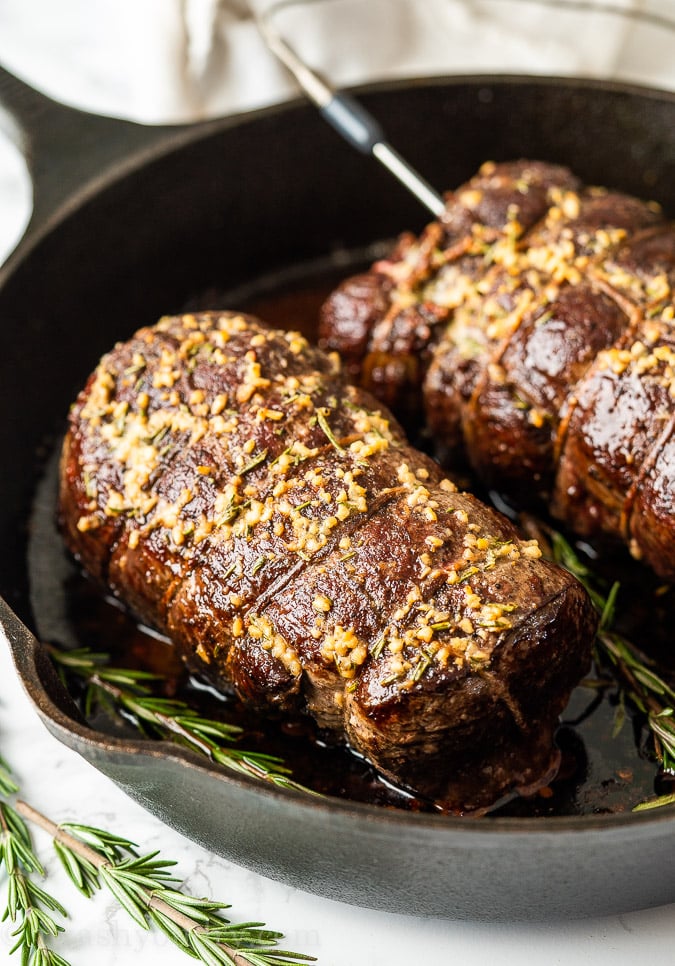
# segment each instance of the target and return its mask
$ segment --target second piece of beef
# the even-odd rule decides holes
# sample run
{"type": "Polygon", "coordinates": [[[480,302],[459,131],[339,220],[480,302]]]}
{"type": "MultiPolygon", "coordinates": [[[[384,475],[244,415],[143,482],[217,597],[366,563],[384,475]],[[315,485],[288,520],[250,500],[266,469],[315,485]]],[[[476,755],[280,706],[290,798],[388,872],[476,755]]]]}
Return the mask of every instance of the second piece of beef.
{"type": "Polygon", "coordinates": [[[516,496],[523,506],[537,498],[580,535],[619,537],[661,576],[675,579],[675,336],[672,286],[675,279],[675,231],[655,206],[607,189],[583,187],[566,168],[521,160],[505,164],[486,164],[470,182],[447,197],[447,212],[417,239],[405,235],[390,258],[376,263],[370,272],[347,281],[329,298],[322,312],[323,345],[344,352],[360,382],[396,408],[424,398],[426,423],[445,452],[463,450],[484,482],[516,496]]]}

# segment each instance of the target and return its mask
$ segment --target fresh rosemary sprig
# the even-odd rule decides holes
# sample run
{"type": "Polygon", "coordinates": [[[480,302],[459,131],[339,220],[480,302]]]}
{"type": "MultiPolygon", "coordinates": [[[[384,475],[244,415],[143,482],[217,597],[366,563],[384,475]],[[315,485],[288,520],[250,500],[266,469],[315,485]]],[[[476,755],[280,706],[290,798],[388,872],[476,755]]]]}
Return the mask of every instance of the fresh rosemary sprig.
{"type": "Polygon", "coordinates": [[[232,923],[219,913],[229,905],[205,898],[192,897],[174,886],[180,881],[166,870],[176,863],[158,858],[158,851],[139,857],[134,842],[92,826],[69,823],[57,825],[25,802],[18,802],[16,809],[28,820],[41,827],[51,835],[55,849],[69,878],[86,897],[105,887],[138,925],[146,930],[156,925],[184,952],[208,966],[284,966],[315,961],[314,957],[278,948],[282,934],[265,928],[263,922],[232,923]]]}
{"type": "Polygon", "coordinates": [[[231,745],[242,736],[242,728],[225,722],[205,717],[182,700],[157,696],[152,693],[151,685],[162,677],[144,670],[110,667],[108,654],[82,648],[66,651],[49,644],[49,653],[59,668],[73,673],[85,682],[86,688],[84,700],[85,715],[89,716],[96,706],[112,711],[119,709],[129,715],[141,732],[150,736],[173,740],[205,755],[213,761],[236,773],[248,775],[275,785],[315,794],[289,777],[290,771],[279,757],[262,752],[251,752],[231,745]]]}
{"type": "Polygon", "coordinates": [[[56,852],[68,876],[81,893],[88,899],[104,886],[138,925],[145,929],[155,926],[188,955],[207,966],[291,966],[316,961],[314,957],[278,948],[284,934],[264,928],[264,924],[256,922],[232,923],[220,914],[229,904],[188,895],[178,887],[179,880],[167,871],[176,863],[159,858],[158,851],[141,857],[130,839],[90,826],[74,823],[56,824],[26,802],[17,801],[13,807],[6,799],[19,791],[6,763],[0,758],[0,866],[4,865],[7,875],[7,899],[2,921],[8,919],[17,924],[11,935],[17,939],[10,953],[21,951],[21,966],[70,966],[69,962],[49,947],[48,942],[65,930],[52,914],[67,917],[66,911],[60,902],[34,881],[34,875],[44,876],[44,869],[34,850],[26,820],[49,832],[56,852]]]}
{"type": "MultiPolygon", "coordinates": [[[[614,581],[606,595],[592,570],[583,562],[563,535],[552,529],[547,529],[553,559],[572,573],[583,584],[600,616],[595,643],[595,660],[600,667],[609,665],[620,688],[619,703],[620,716],[618,726],[622,723],[626,700],[643,714],[652,736],[655,754],[665,772],[675,775],[675,690],[655,672],[653,662],[630,641],[613,628],[620,583],[614,581]]],[[[667,794],[638,804],[634,810],[638,811],[675,803],[675,794],[667,794]]]]}

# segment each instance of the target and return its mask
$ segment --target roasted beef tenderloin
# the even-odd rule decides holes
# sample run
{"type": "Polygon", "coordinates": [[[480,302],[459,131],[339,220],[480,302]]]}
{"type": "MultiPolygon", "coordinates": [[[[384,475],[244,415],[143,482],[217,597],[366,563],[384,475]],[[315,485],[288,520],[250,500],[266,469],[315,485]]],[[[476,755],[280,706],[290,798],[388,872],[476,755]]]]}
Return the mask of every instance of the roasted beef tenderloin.
{"type": "Polygon", "coordinates": [[[536,501],[582,536],[622,540],[661,577],[675,579],[675,339],[673,287],[675,283],[675,230],[656,206],[604,188],[585,187],[565,168],[536,161],[484,165],[476,176],[447,198],[444,217],[428,226],[419,238],[404,234],[390,258],[378,261],[370,271],[345,281],[330,297],[322,309],[321,343],[344,354],[351,375],[397,411],[418,406],[445,459],[465,455],[481,479],[527,506],[536,501]]]}
{"type": "Polygon", "coordinates": [[[142,620],[169,636],[191,669],[267,714],[310,713],[322,728],[366,758],[387,778],[455,813],[484,811],[515,789],[530,790],[548,781],[556,769],[555,727],[572,689],[588,668],[596,617],[584,590],[568,573],[542,558],[537,542],[521,539],[510,522],[446,480],[438,465],[409,445],[396,421],[370,394],[348,383],[337,358],[310,346],[301,335],[271,330],[251,318],[224,312],[164,318],[106,354],[72,407],[61,465],[60,520],[66,542],[88,572],[142,620]]]}

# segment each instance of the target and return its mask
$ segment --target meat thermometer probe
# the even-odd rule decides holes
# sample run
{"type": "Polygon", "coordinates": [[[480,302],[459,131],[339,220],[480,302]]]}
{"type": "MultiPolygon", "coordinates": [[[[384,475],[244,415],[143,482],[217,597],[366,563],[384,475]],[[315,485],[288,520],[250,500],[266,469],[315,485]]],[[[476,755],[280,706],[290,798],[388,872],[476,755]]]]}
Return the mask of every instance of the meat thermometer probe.
{"type": "Polygon", "coordinates": [[[324,118],[344,139],[363,154],[372,155],[382,164],[436,217],[440,217],[445,209],[443,199],[428,183],[388,142],[380,123],[350,95],[336,91],[325,79],[306,65],[271,23],[266,13],[254,13],[260,33],[269,49],[293,75],[304,92],[317,107],[324,118]]]}

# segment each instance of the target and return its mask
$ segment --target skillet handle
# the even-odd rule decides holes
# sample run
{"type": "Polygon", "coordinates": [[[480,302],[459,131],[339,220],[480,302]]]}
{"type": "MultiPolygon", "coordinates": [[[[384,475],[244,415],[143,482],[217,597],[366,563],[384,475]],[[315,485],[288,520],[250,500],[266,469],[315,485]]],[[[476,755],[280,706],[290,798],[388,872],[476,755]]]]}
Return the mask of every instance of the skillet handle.
{"type": "Polygon", "coordinates": [[[116,166],[123,166],[154,152],[188,126],[151,126],[114,118],[94,115],[60,103],[41,93],[0,67],[0,125],[18,147],[26,160],[33,183],[33,210],[27,232],[19,246],[22,250],[34,237],[42,232],[67,202],[91,188],[97,179],[116,166]]]}
{"type": "Polygon", "coordinates": [[[11,609],[2,597],[0,597],[0,629],[6,634],[11,654],[18,674],[25,691],[33,702],[44,721],[58,719],[59,723],[74,721],[80,724],[85,724],[85,720],[71,695],[66,689],[45,649],[11,609]]]}

